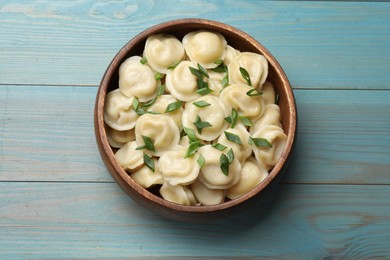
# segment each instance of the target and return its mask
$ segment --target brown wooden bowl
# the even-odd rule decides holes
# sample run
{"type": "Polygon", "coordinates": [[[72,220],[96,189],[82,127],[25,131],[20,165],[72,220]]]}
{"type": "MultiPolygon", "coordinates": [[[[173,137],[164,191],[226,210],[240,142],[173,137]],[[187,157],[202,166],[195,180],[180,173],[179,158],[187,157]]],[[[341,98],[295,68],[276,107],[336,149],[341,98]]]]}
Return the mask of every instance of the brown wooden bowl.
{"type": "Polygon", "coordinates": [[[99,151],[107,168],[115,180],[125,192],[140,204],[170,219],[186,221],[206,221],[225,217],[249,207],[257,207],[264,198],[267,192],[280,178],[288,166],[288,160],[293,149],[296,133],[296,122],[297,118],[295,100],[290,84],[282,68],[270,52],[256,40],[244,32],[225,24],[219,22],[201,19],[181,19],[166,22],[156,25],[142,32],[127,43],[116,55],[108,67],[101,81],[97,94],[94,115],[95,134],[99,151]],[[121,167],[115,159],[113,151],[108,142],[103,118],[105,97],[108,92],[118,87],[118,70],[121,63],[130,56],[142,54],[145,42],[148,36],[158,33],[169,33],[181,39],[186,33],[201,29],[209,30],[221,33],[226,39],[229,45],[241,51],[248,51],[262,54],[269,62],[269,72],[267,80],[271,82],[279,96],[279,103],[283,128],[288,137],[286,146],[279,161],[269,174],[267,178],[254,189],[243,196],[217,205],[209,206],[189,206],[181,205],[167,201],[136,183],[121,167]]]}

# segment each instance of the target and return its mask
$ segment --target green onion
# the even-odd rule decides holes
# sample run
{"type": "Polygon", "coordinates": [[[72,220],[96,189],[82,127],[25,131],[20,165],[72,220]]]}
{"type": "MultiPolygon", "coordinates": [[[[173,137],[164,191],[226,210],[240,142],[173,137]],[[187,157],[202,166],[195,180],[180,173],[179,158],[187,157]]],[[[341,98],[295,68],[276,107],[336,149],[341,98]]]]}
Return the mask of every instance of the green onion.
{"type": "Polygon", "coordinates": [[[228,67],[222,62],[223,63],[219,64],[219,66],[211,70],[218,73],[228,72],[228,67]]]}
{"type": "Polygon", "coordinates": [[[201,153],[199,157],[197,160],[197,162],[200,167],[201,168],[205,163],[205,159],[201,153]]]}
{"type": "Polygon", "coordinates": [[[229,172],[229,160],[226,155],[222,153],[220,157],[220,168],[224,175],[228,176],[229,172]]]}
{"type": "Polygon", "coordinates": [[[215,61],[214,64],[219,65],[220,65],[224,62],[223,61],[222,59],[219,59],[215,61]]]}
{"type": "Polygon", "coordinates": [[[255,138],[249,137],[248,143],[252,145],[254,144],[255,145],[259,147],[272,147],[272,145],[267,139],[261,138],[255,138]]]}
{"type": "Polygon", "coordinates": [[[156,80],[161,80],[163,78],[163,74],[156,72],[155,75],[154,74],[156,80]]]}
{"type": "Polygon", "coordinates": [[[199,94],[203,96],[204,95],[205,95],[209,94],[213,92],[214,91],[208,88],[200,88],[202,89],[198,89],[197,92],[199,94]]]}
{"type": "Polygon", "coordinates": [[[224,88],[226,88],[229,84],[228,74],[227,74],[223,77],[222,82],[223,89],[224,88]]]}
{"type": "Polygon", "coordinates": [[[136,111],[138,110],[139,106],[139,101],[137,97],[134,97],[132,104],[133,110],[136,111]]]}
{"type": "Polygon", "coordinates": [[[181,61],[178,61],[174,63],[167,67],[169,68],[166,69],[170,70],[173,70],[177,67],[180,62],[181,61]]]}
{"type": "Polygon", "coordinates": [[[212,146],[212,147],[221,151],[224,151],[227,147],[219,143],[214,143],[212,146]]]}
{"type": "Polygon", "coordinates": [[[252,89],[246,92],[247,95],[252,97],[255,96],[260,96],[264,93],[262,91],[258,91],[258,90],[254,88],[255,89],[252,89]]]}
{"type": "Polygon", "coordinates": [[[251,120],[247,117],[241,116],[239,116],[240,121],[246,126],[253,126],[253,124],[251,120]]]}
{"type": "Polygon", "coordinates": [[[248,72],[245,68],[241,67],[240,66],[239,70],[242,76],[247,83],[247,85],[252,86],[251,80],[248,72]]]}
{"type": "Polygon", "coordinates": [[[205,121],[202,121],[199,115],[196,116],[196,121],[194,122],[193,123],[197,129],[198,133],[201,134],[203,128],[211,127],[212,126],[209,122],[205,121]]]}
{"type": "Polygon", "coordinates": [[[146,57],[142,57],[140,61],[141,64],[146,64],[147,62],[147,58],[146,57]]]}
{"type": "Polygon", "coordinates": [[[190,143],[189,147],[187,148],[186,153],[184,158],[187,158],[192,156],[196,154],[197,150],[201,145],[200,141],[198,141],[190,143]]]}
{"type": "Polygon", "coordinates": [[[231,115],[225,118],[225,122],[226,120],[230,125],[231,128],[234,128],[236,126],[238,118],[238,113],[236,109],[234,108],[232,108],[232,110],[231,115]]]}
{"type": "Polygon", "coordinates": [[[190,128],[184,127],[183,128],[188,137],[190,141],[191,142],[195,142],[199,141],[198,138],[197,138],[194,130],[190,128]]]}
{"type": "Polygon", "coordinates": [[[197,69],[190,66],[189,68],[192,74],[199,79],[200,77],[202,80],[203,76],[202,73],[197,69]]]}
{"type": "Polygon", "coordinates": [[[163,85],[159,86],[157,94],[157,96],[160,96],[164,94],[166,85],[165,84],[161,84],[163,85]]]}
{"type": "Polygon", "coordinates": [[[151,106],[156,102],[157,98],[158,97],[156,97],[152,99],[142,105],[143,108],[149,108],[151,106]]]}
{"type": "Polygon", "coordinates": [[[182,102],[180,101],[175,101],[177,102],[173,102],[168,105],[165,111],[165,113],[173,112],[173,111],[177,110],[182,107],[182,102]]]}
{"type": "Polygon", "coordinates": [[[208,78],[209,78],[209,76],[205,68],[203,67],[198,63],[197,65],[200,73],[204,76],[208,78]]]}
{"type": "Polygon", "coordinates": [[[207,101],[199,100],[201,101],[197,101],[193,103],[194,105],[200,108],[206,107],[211,105],[209,104],[211,103],[205,102],[207,101]]]}
{"type": "Polygon", "coordinates": [[[228,157],[229,164],[233,162],[232,161],[234,160],[234,153],[232,149],[232,148],[228,151],[227,155],[227,159],[228,157]]]}
{"type": "Polygon", "coordinates": [[[151,138],[147,136],[141,135],[143,139],[145,146],[145,148],[151,151],[155,152],[155,150],[153,142],[151,138]]]}
{"type": "Polygon", "coordinates": [[[232,142],[236,143],[240,145],[242,145],[242,143],[240,137],[238,135],[225,131],[224,132],[227,139],[228,140],[232,142]]]}
{"type": "Polygon", "coordinates": [[[153,172],[155,171],[155,167],[153,158],[149,157],[145,152],[143,155],[143,159],[146,166],[153,172]]]}

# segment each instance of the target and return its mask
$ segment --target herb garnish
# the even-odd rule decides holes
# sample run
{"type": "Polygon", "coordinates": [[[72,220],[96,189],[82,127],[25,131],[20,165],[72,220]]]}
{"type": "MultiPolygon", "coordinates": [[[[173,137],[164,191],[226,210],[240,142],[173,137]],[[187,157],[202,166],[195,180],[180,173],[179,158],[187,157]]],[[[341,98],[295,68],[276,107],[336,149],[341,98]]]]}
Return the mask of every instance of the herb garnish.
{"type": "Polygon", "coordinates": [[[238,118],[238,113],[236,109],[234,108],[232,108],[231,115],[223,119],[229,123],[231,128],[234,128],[236,126],[238,118]]]}
{"type": "Polygon", "coordinates": [[[194,141],[196,142],[191,142],[187,150],[186,151],[185,157],[184,158],[190,157],[196,154],[196,153],[198,149],[201,145],[200,141],[194,141]]]}
{"type": "Polygon", "coordinates": [[[151,138],[147,136],[141,135],[143,139],[144,143],[144,145],[142,146],[136,147],[136,150],[146,149],[151,151],[155,152],[155,148],[153,142],[151,138]]]}
{"type": "Polygon", "coordinates": [[[162,74],[158,72],[156,72],[154,76],[157,81],[162,79],[163,78],[163,74],[162,74]]]}
{"type": "Polygon", "coordinates": [[[198,69],[191,67],[189,67],[189,68],[191,72],[197,79],[196,78],[197,86],[198,88],[197,93],[201,95],[206,95],[214,91],[210,89],[209,90],[208,84],[204,79],[204,77],[209,78],[209,76],[206,69],[204,68],[198,63],[197,65],[198,69]]]}
{"type": "Polygon", "coordinates": [[[180,101],[175,101],[177,102],[173,102],[168,105],[165,111],[165,113],[174,112],[172,111],[178,110],[181,106],[182,108],[182,102],[180,101]]]}
{"type": "Polygon", "coordinates": [[[200,108],[206,107],[211,105],[210,104],[210,103],[207,102],[202,100],[198,100],[200,101],[193,102],[194,105],[200,108]]]}
{"type": "Polygon", "coordinates": [[[251,80],[248,72],[245,68],[241,67],[240,66],[239,70],[242,76],[247,83],[247,85],[252,86],[251,80]]]}
{"type": "Polygon", "coordinates": [[[241,116],[239,116],[240,121],[246,126],[253,126],[253,124],[251,120],[247,117],[241,116]]]}
{"type": "Polygon", "coordinates": [[[142,64],[146,64],[147,62],[147,58],[146,57],[142,57],[140,60],[141,65],[142,64]]]}
{"type": "Polygon", "coordinates": [[[197,162],[200,167],[201,168],[205,163],[205,159],[201,153],[199,157],[197,160],[197,162]]]}
{"type": "Polygon", "coordinates": [[[183,126],[184,131],[187,135],[189,139],[190,142],[195,142],[200,140],[197,138],[194,130],[190,128],[184,127],[183,126]]]}
{"type": "Polygon", "coordinates": [[[252,89],[246,92],[247,95],[252,97],[255,96],[260,96],[264,93],[263,92],[258,90],[255,88],[252,89]]]}
{"type": "Polygon", "coordinates": [[[145,153],[143,155],[143,159],[146,166],[153,172],[155,172],[155,167],[153,158],[152,158],[145,153]]]}
{"type": "Polygon", "coordinates": [[[169,68],[166,69],[170,70],[173,70],[178,66],[181,61],[178,61],[174,63],[167,67],[169,68]]]}
{"type": "Polygon", "coordinates": [[[222,153],[220,157],[220,168],[224,175],[228,176],[229,172],[229,160],[226,155],[222,153]]]}
{"type": "Polygon", "coordinates": [[[211,145],[213,146],[212,147],[221,151],[224,151],[227,147],[219,143],[215,143],[211,145]]]}
{"type": "Polygon", "coordinates": [[[225,131],[224,132],[227,139],[228,140],[232,142],[236,143],[240,145],[242,145],[242,143],[240,137],[238,135],[225,131]]]}
{"type": "Polygon", "coordinates": [[[251,145],[253,145],[253,144],[259,147],[272,147],[272,145],[267,139],[261,138],[255,138],[249,137],[248,143],[251,145]]]}
{"type": "Polygon", "coordinates": [[[202,121],[199,115],[196,116],[196,121],[192,123],[194,124],[194,125],[197,129],[198,133],[201,134],[203,128],[211,127],[212,126],[209,122],[205,121],[202,121]]]}

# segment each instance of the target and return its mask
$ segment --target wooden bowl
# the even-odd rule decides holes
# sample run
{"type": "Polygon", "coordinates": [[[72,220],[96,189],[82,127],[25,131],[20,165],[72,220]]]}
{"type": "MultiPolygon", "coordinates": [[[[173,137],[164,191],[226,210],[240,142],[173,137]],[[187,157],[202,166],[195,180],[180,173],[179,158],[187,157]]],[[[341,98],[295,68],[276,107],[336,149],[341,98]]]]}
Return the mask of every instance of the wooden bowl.
{"type": "Polygon", "coordinates": [[[180,19],[166,22],[156,25],[142,32],[127,43],[116,55],[108,67],[101,81],[97,94],[94,115],[95,134],[99,151],[108,170],[122,189],[138,203],[168,218],[183,221],[206,221],[226,217],[236,212],[240,212],[249,207],[257,207],[265,199],[267,191],[271,189],[278,181],[286,169],[294,144],[296,133],[296,108],[294,96],[289,82],[282,68],[269,51],[251,36],[233,27],[219,22],[201,19],[180,19]],[[279,96],[279,103],[284,131],[288,137],[286,146],[279,161],[269,174],[267,178],[254,189],[245,195],[233,200],[228,201],[221,204],[210,206],[188,206],[176,204],[168,201],[140,186],[122,169],[115,159],[113,151],[108,142],[103,118],[105,97],[108,92],[118,87],[118,70],[121,63],[130,56],[142,54],[145,42],[148,36],[158,33],[169,33],[181,39],[186,33],[200,29],[210,30],[221,33],[226,39],[229,45],[241,51],[248,51],[262,54],[269,62],[269,74],[267,80],[271,82],[279,96]]]}

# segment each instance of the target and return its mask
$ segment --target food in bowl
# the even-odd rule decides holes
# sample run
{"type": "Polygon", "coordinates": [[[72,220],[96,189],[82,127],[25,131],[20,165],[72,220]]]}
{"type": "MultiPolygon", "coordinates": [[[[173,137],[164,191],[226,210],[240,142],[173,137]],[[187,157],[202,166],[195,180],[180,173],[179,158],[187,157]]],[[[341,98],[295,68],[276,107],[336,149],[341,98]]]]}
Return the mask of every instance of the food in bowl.
{"type": "Polygon", "coordinates": [[[249,192],[265,179],[279,160],[286,144],[287,136],[282,127],[278,97],[271,83],[267,81],[268,71],[268,63],[265,57],[260,54],[236,49],[230,45],[222,34],[208,30],[198,30],[186,33],[181,40],[175,36],[165,33],[153,34],[147,38],[143,52],[128,58],[122,62],[119,68],[118,88],[107,93],[104,106],[104,120],[106,124],[108,140],[115,154],[115,158],[120,165],[138,184],[147,189],[154,187],[163,199],[179,204],[195,206],[214,205],[238,198],[249,192]]]}

